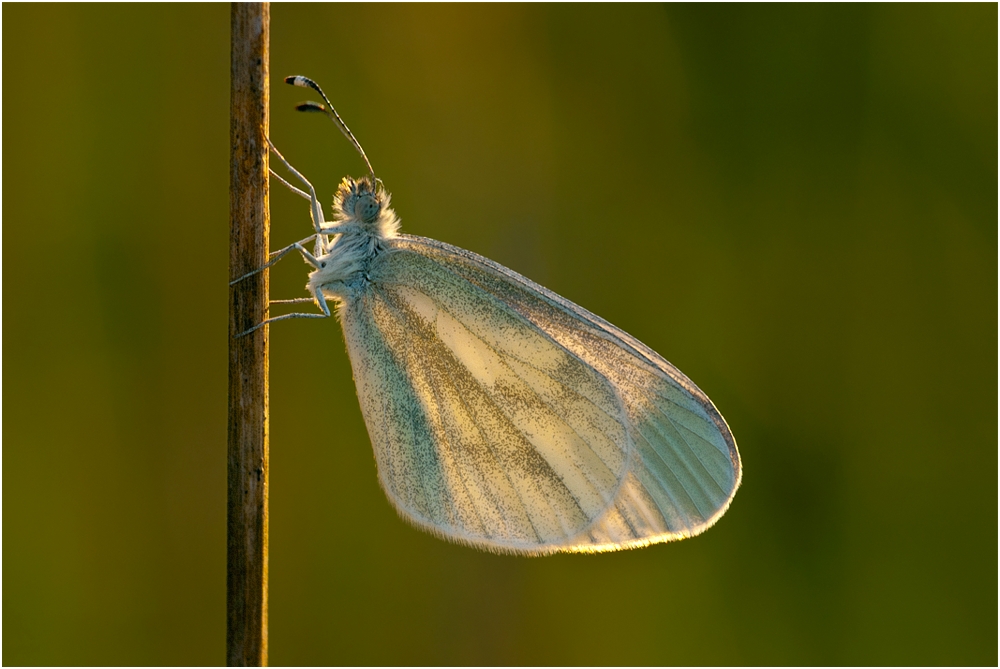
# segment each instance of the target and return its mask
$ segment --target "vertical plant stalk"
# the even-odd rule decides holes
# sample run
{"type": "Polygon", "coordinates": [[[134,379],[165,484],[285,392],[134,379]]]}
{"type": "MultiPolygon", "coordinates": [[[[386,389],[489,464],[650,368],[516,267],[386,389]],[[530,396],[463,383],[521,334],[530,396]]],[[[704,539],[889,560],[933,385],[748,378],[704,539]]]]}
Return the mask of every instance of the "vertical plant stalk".
{"type": "MultiPolygon", "coordinates": [[[[227,552],[227,666],[267,666],[268,546],[268,326],[241,338],[234,337],[266,319],[269,298],[268,271],[263,271],[229,287],[229,366],[227,552]]],[[[269,245],[268,162],[266,139],[269,119],[269,3],[233,3],[231,9],[231,74],[230,281],[266,264],[269,245]]]]}

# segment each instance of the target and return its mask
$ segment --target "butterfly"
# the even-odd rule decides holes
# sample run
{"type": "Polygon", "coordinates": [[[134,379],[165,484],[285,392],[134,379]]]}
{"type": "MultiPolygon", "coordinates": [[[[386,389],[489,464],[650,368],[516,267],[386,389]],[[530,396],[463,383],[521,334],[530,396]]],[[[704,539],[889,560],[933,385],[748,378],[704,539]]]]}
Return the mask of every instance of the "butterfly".
{"type": "Polygon", "coordinates": [[[343,179],[335,195],[332,223],[325,220],[313,186],[268,141],[271,151],[309,192],[301,190],[271,170],[272,176],[309,202],[314,234],[274,253],[267,264],[232,283],[259,272],[296,250],[312,268],[306,288],[311,297],[276,302],[314,302],[320,313],[291,313],[271,318],[256,326],[291,318],[329,318],[331,300],[342,325],[361,408],[374,451],[380,483],[388,499],[405,520],[444,539],[494,552],[526,555],[617,550],[686,538],[703,532],[725,513],[741,480],[741,461],[733,436],[714,404],[692,381],[653,350],[596,315],[511,270],[477,254],[438,241],[401,233],[388,195],[359,144],[317,83],[298,75],[284,81],[319,93],[325,104],[305,101],[297,110],[326,114],[349,140],[367,164],[368,176],[343,179]]]}

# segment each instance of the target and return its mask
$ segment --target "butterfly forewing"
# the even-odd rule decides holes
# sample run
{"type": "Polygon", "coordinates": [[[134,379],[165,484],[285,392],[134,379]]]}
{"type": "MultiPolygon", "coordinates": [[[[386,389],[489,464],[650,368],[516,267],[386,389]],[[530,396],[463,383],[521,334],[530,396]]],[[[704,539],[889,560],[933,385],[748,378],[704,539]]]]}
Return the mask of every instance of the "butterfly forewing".
{"type": "Polygon", "coordinates": [[[382,486],[401,513],[419,525],[452,539],[494,550],[523,553],[614,549],[689,536],[707,528],[726,508],[739,481],[739,460],[729,429],[707,397],[679,371],[635,339],[579,307],[494,262],[447,244],[402,234],[387,240],[389,250],[376,258],[369,271],[370,285],[359,297],[345,301],[341,315],[363,411],[373,443],[382,486]]]}

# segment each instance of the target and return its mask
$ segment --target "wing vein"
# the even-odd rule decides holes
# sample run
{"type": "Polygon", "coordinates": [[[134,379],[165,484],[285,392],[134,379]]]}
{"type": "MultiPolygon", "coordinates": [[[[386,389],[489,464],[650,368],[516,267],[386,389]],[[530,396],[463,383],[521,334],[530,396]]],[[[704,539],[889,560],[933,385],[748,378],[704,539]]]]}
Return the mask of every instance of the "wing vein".
{"type": "MultiPolygon", "coordinates": [[[[683,493],[691,503],[691,505],[701,513],[696,502],[682,480],[673,472],[673,468],[663,458],[646,436],[642,434],[641,430],[637,430],[640,436],[645,442],[674,478],[683,493]]],[[[673,503],[678,512],[682,512],[683,507],[679,503],[671,491],[670,487],[656,470],[650,467],[645,467],[653,476],[662,487],[664,491],[673,503]]]]}
{"type": "MultiPolygon", "coordinates": [[[[567,427],[584,443],[597,460],[603,463],[604,462],[591,443],[571,424],[567,421],[558,416],[559,414],[547,399],[542,396],[517,370],[507,363],[502,354],[490,344],[474,333],[466,327],[466,329],[470,334],[478,339],[482,344],[495,353],[503,365],[507,369],[535,393],[535,397],[544,405],[567,427]]],[[[589,476],[585,469],[570,461],[574,468],[583,475],[590,484],[597,490],[601,490],[600,484],[589,476]]],[[[511,355],[511,357],[520,361],[546,375],[546,377],[553,380],[564,388],[569,388],[567,386],[551,376],[547,375],[545,371],[522,360],[518,356],[511,355]]],[[[440,308],[447,313],[458,322],[463,323],[445,305],[438,303],[440,308]]],[[[584,397],[592,404],[614,421],[613,417],[588,399],[584,397]]],[[[602,493],[601,496],[608,505],[613,498],[609,499],[602,493]]],[[[485,387],[477,378],[475,380],[477,384],[486,391],[485,387]]],[[[576,500],[576,497],[564,483],[567,490],[576,500]]],[[[576,393],[579,397],[583,397],[581,394],[576,393]]]]}
{"type": "MultiPolygon", "coordinates": [[[[650,402],[655,408],[657,412],[665,418],[673,426],[674,430],[694,457],[703,470],[724,495],[728,495],[728,492],[709,470],[683,433],[682,433],[679,425],[654,402],[650,402]]],[[[685,460],[681,458],[680,461],[691,475],[693,477],[697,476],[685,460]]],[[[669,436],[660,430],[657,425],[657,429],[665,440],[669,440],[669,436]]],[[[694,434],[692,431],[685,428],[685,430],[694,434]]]]}
{"type": "MultiPolygon", "coordinates": [[[[477,421],[472,421],[483,438],[488,450],[493,457],[498,469],[501,471],[517,497],[519,502],[532,529],[539,542],[544,541],[535,524],[527,507],[526,503],[517,487],[503,465],[491,442],[477,421]]],[[[398,304],[383,291],[383,300],[389,307],[395,311],[405,314],[405,308],[398,304]]],[[[510,418],[496,403],[491,401],[491,403],[503,416],[514,431],[520,432],[510,419],[510,418]]],[[[460,400],[468,412],[470,416],[474,415],[471,409],[460,392],[456,392],[456,395],[460,400]]],[[[527,480],[535,488],[542,498],[548,500],[540,486],[532,479],[527,480]]],[[[458,391],[457,385],[450,371],[446,369],[449,379],[452,383],[452,387],[458,391]]],[[[485,391],[481,383],[470,374],[471,379],[484,391],[484,395],[489,396],[485,391]]],[[[554,507],[549,504],[550,508],[558,515],[554,507]]],[[[419,324],[414,327],[421,327],[419,324]]]]}

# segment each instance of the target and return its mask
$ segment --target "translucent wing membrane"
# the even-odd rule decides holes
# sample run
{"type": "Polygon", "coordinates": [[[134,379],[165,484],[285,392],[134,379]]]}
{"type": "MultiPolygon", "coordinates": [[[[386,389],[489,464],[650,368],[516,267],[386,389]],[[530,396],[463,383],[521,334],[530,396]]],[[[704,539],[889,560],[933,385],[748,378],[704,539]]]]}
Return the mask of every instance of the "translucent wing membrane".
{"type": "Polygon", "coordinates": [[[386,241],[389,249],[372,263],[368,288],[342,305],[341,315],[360,398],[384,489],[403,516],[438,535],[494,551],[533,554],[561,551],[611,550],[687,537],[706,529],[724,512],[739,482],[741,463],[727,425],[708,399],[690,380],[646,346],[596,316],[496,263],[447,244],[402,234],[386,241]]]}

